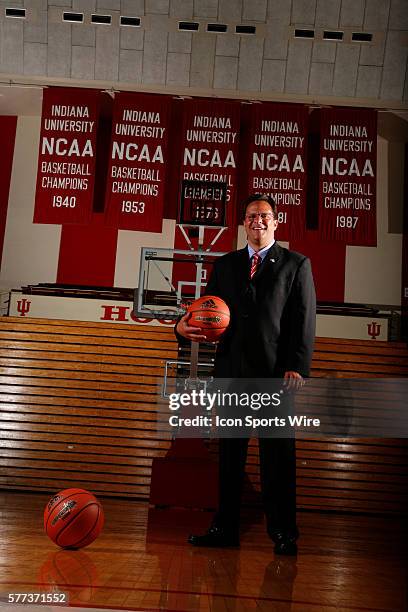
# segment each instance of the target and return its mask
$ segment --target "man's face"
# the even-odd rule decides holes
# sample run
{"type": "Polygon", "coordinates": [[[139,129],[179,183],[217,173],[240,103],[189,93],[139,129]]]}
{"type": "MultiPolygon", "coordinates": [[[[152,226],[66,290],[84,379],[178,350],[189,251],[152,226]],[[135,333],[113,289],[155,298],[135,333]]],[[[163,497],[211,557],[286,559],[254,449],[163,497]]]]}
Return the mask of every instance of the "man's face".
{"type": "Polygon", "coordinates": [[[273,214],[271,206],[265,201],[253,201],[247,207],[244,222],[244,226],[247,236],[248,243],[254,250],[258,251],[273,241],[274,237],[274,233],[279,222],[273,218],[273,214]],[[262,218],[259,214],[266,214],[266,218],[262,218]]]}

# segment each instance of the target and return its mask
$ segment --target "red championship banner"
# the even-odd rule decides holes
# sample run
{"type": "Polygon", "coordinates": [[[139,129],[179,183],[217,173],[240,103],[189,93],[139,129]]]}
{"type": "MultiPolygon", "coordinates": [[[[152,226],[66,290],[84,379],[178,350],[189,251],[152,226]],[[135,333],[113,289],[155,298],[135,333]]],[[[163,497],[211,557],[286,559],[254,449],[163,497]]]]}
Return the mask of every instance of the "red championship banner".
{"type": "Polygon", "coordinates": [[[110,162],[108,175],[106,201],[107,223],[121,229],[155,232],[162,232],[166,164],[170,103],[170,97],[161,95],[132,93],[119,93],[115,95],[110,162]]]}
{"type": "Polygon", "coordinates": [[[100,91],[70,88],[46,88],[43,93],[43,100],[34,219],[34,223],[48,223],[57,224],[74,223],[79,224],[88,222],[92,214],[95,162],[95,155],[100,91]]]}
{"type": "MultiPolygon", "coordinates": [[[[182,181],[195,181],[226,184],[227,189],[226,206],[226,221],[229,226],[235,222],[235,210],[240,119],[240,103],[230,101],[207,99],[192,99],[185,102],[182,132],[182,163],[180,181],[180,194],[182,181]]],[[[202,224],[205,225],[205,219],[202,224]]]]}
{"type": "MultiPolygon", "coordinates": [[[[241,216],[237,214],[236,206],[237,188],[237,173],[239,146],[240,118],[240,103],[233,101],[206,99],[193,99],[184,101],[183,120],[181,138],[181,168],[179,180],[179,207],[181,212],[185,186],[195,181],[200,182],[200,189],[204,191],[207,185],[206,198],[210,190],[214,193],[218,183],[222,191],[226,186],[226,209],[225,224],[230,228],[217,239],[220,231],[209,226],[219,223],[211,217],[207,223],[206,204],[198,208],[204,212],[194,220],[194,225],[207,226],[204,237],[204,248],[215,251],[231,251],[235,237],[237,217],[241,222],[241,216]]],[[[176,226],[174,249],[198,249],[198,232],[187,229],[184,233],[176,226]]],[[[178,282],[195,283],[195,271],[180,263],[174,263],[172,278],[175,287],[178,282]]],[[[207,281],[207,267],[204,266],[202,278],[203,283],[207,281]]],[[[190,285],[190,290],[194,294],[194,286],[190,285]]],[[[188,284],[184,286],[188,294],[188,284]]]]}
{"type": "Polygon", "coordinates": [[[248,193],[262,193],[271,195],[277,203],[279,224],[278,235],[280,240],[302,239],[305,231],[306,217],[306,162],[308,111],[304,105],[263,103],[251,105],[249,113],[248,136],[248,193]]]}
{"type": "Polygon", "coordinates": [[[1,267],[4,239],[6,224],[11,176],[13,164],[14,150],[16,132],[17,116],[0,116],[0,127],[2,154],[2,162],[0,166],[0,267],[1,267]]]}
{"type": "Polygon", "coordinates": [[[319,195],[319,232],[321,240],[341,241],[348,245],[363,246],[376,246],[376,190],[377,114],[375,110],[355,109],[323,109],[321,113],[320,134],[320,172],[319,195]]]}

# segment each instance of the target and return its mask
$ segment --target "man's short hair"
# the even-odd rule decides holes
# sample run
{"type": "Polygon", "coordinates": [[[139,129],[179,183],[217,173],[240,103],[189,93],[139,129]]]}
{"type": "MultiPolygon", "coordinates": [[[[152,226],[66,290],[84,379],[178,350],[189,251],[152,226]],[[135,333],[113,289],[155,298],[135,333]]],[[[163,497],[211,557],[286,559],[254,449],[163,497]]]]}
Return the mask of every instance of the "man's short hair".
{"type": "Polygon", "coordinates": [[[245,218],[246,211],[248,206],[252,203],[258,201],[264,201],[270,205],[273,213],[274,219],[276,219],[278,214],[277,207],[275,200],[271,196],[267,194],[256,193],[252,194],[246,198],[242,205],[243,218],[245,218]]]}

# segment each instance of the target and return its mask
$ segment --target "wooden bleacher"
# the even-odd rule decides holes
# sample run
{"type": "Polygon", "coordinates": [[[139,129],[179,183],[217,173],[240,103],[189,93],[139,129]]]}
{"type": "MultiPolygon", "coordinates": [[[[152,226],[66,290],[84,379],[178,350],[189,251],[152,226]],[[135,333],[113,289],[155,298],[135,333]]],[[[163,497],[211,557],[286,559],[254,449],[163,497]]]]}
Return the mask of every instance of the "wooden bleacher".
{"type": "Polygon", "coordinates": [[[72,486],[79,486],[101,494],[148,498],[152,458],[168,448],[168,442],[158,439],[156,432],[156,400],[157,386],[162,379],[164,360],[177,358],[177,347],[172,329],[164,326],[120,325],[57,320],[2,317],[0,321],[0,391],[1,449],[0,487],[38,491],[53,491],[72,486]]]}
{"type": "MultiPolygon", "coordinates": [[[[408,513],[408,439],[373,439],[333,438],[324,439],[297,439],[297,508],[374,513],[408,513]]],[[[405,379],[408,375],[408,350],[406,344],[394,342],[317,338],[312,363],[311,377],[362,378],[397,377],[405,379]]],[[[250,445],[249,470],[250,479],[255,488],[259,488],[259,475],[256,442],[250,445]]]]}
{"type": "MultiPolygon", "coordinates": [[[[100,495],[121,496],[148,499],[152,458],[166,454],[169,443],[159,438],[156,432],[156,389],[163,376],[164,361],[177,359],[177,348],[172,329],[164,326],[125,325],[11,317],[0,317],[0,488],[52,492],[71,486],[86,488],[100,495]]],[[[405,513],[408,509],[408,448],[406,440],[330,439],[322,440],[298,440],[298,508],[363,512],[405,513]]],[[[312,376],[369,377],[406,377],[408,372],[408,350],[403,343],[322,339],[317,339],[312,376]]],[[[250,444],[247,472],[254,489],[258,488],[259,480],[256,441],[250,444]]]]}

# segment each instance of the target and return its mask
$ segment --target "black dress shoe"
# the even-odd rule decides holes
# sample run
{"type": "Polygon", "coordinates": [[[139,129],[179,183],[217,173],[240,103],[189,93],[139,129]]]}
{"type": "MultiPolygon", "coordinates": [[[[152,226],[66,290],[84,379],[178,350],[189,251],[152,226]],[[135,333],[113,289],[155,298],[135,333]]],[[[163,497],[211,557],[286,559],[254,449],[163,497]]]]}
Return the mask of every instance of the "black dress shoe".
{"type": "Polygon", "coordinates": [[[296,541],[299,537],[299,533],[297,529],[294,531],[289,532],[268,528],[268,533],[271,538],[275,544],[274,550],[275,554],[282,555],[295,556],[297,553],[297,546],[296,541]]]}
{"type": "Polygon", "coordinates": [[[194,546],[205,547],[239,547],[239,536],[235,534],[229,533],[217,527],[211,527],[204,535],[190,535],[188,538],[188,542],[194,546]]]}
{"type": "Polygon", "coordinates": [[[297,556],[297,545],[295,540],[287,537],[288,538],[283,538],[275,544],[274,550],[275,554],[282,555],[293,556],[297,556]]]}
{"type": "Polygon", "coordinates": [[[268,527],[267,531],[269,536],[274,543],[279,543],[283,540],[289,539],[294,542],[299,538],[299,532],[297,528],[293,530],[289,530],[275,529],[268,527]]]}

